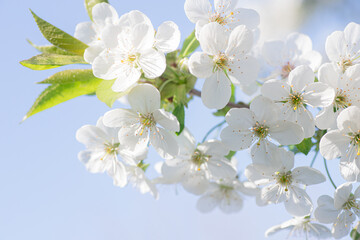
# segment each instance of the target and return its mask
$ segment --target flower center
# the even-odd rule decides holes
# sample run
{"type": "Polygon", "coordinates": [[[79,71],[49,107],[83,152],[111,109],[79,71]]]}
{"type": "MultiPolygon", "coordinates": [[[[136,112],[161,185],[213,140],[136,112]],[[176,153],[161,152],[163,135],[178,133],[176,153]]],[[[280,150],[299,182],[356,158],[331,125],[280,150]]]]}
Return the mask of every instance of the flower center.
{"type": "Polygon", "coordinates": [[[352,66],[352,60],[348,59],[344,59],[339,63],[338,63],[340,66],[343,72],[344,73],[348,67],[352,66]]]}
{"type": "Polygon", "coordinates": [[[121,60],[121,63],[126,64],[133,66],[136,65],[137,57],[135,54],[128,54],[127,57],[121,60]]]}
{"type": "Polygon", "coordinates": [[[285,187],[285,191],[288,191],[288,187],[292,182],[292,178],[291,171],[289,171],[284,173],[278,172],[275,173],[278,185],[279,183],[280,185],[285,187]]]}
{"type": "Polygon", "coordinates": [[[283,66],[281,72],[281,76],[283,79],[287,78],[289,74],[295,67],[294,65],[293,65],[289,62],[287,62],[287,64],[283,66]]]}
{"type": "Polygon", "coordinates": [[[140,136],[142,135],[145,129],[149,129],[155,126],[156,124],[156,122],[154,118],[153,113],[151,113],[146,115],[142,114],[139,114],[140,118],[140,125],[142,126],[141,129],[140,136]]]}
{"type": "Polygon", "coordinates": [[[352,194],[351,193],[348,200],[345,204],[344,202],[343,209],[348,210],[352,210],[350,209],[354,208],[358,210],[360,209],[358,204],[356,203],[355,196],[352,194]]]}
{"type": "Polygon", "coordinates": [[[201,152],[200,150],[196,149],[193,154],[191,158],[191,161],[198,166],[198,169],[196,170],[200,171],[200,166],[204,163],[208,162],[211,157],[210,155],[206,155],[201,152]]]}
{"type": "Polygon", "coordinates": [[[296,110],[300,107],[304,105],[304,100],[302,95],[303,95],[302,93],[298,93],[290,91],[292,92],[289,94],[288,101],[293,109],[296,110]]]}
{"type": "Polygon", "coordinates": [[[216,22],[220,24],[221,25],[225,25],[229,22],[228,19],[229,18],[235,14],[232,11],[229,15],[225,16],[223,16],[219,13],[215,13],[209,18],[209,22],[216,22]]]}
{"type": "Polygon", "coordinates": [[[358,130],[358,133],[349,133],[349,135],[351,138],[351,144],[355,146],[356,147],[357,145],[357,154],[359,157],[360,153],[360,130],[358,130]]]}
{"type": "Polygon", "coordinates": [[[350,106],[351,106],[351,102],[350,104],[347,98],[347,95],[345,93],[341,88],[336,94],[334,101],[334,109],[333,107],[334,112],[336,112],[340,109],[344,109],[350,106]]]}
{"type": "Polygon", "coordinates": [[[227,56],[223,53],[220,54],[214,57],[214,61],[215,63],[214,67],[213,72],[217,72],[215,71],[220,70],[226,71],[228,70],[230,71],[232,70],[228,68],[228,60],[227,56]]]}
{"type": "MultiPolygon", "coordinates": [[[[266,138],[269,132],[269,127],[265,126],[267,125],[261,124],[258,122],[256,122],[252,129],[251,129],[255,136],[259,138],[259,140],[266,138]]],[[[260,144],[260,142],[257,143],[260,144]]]]}
{"type": "Polygon", "coordinates": [[[112,155],[117,155],[119,151],[119,149],[120,143],[116,143],[112,144],[108,143],[105,143],[104,146],[105,154],[104,156],[99,159],[101,160],[103,160],[107,157],[105,156],[112,155]]]}

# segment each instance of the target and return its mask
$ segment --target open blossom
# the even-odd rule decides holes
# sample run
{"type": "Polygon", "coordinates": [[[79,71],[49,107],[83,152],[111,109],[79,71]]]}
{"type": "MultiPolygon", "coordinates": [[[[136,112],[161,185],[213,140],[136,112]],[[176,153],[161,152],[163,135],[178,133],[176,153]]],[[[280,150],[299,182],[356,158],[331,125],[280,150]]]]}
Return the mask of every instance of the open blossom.
{"type": "Polygon", "coordinates": [[[117,156],[123,152],[124,152],[124,148],[120,143],[117,136],[119,128],[110,128],[103,125],[103,118],[101,117],[97,122],[96,126],[90,125],[86,125],[82,127],[77,131],[76,135],[76,139],[87,147],[87,150],[81,151],[78,156],[79,160],[84,163],[88,171],[94,173],[100,173],[107,172],[114,180],[114,184],[118,186],[123,187],[127,184],[127,174],[126,169],[123,163],[119,161],[117,156]]]}
{"type": "Polygon", "coordinates": [[[186,0],[184,7],[185,12],[190,21],[196,24],[195,30],[197,38],[199,38],[202,29],[207,23],[215,22],[222,25],[227,29],[231,30],[240,25],[245,25],[247,28],[252,29],[256,28],[259,24],[260,18],[258,14],[255,10],[242,8],[237,8],[238,0],[214,0],[214,11],[212,11],[212,6],[209,0],[186,0]]]}
{"type": "Polygon", "coordinates": [[[251,48],[253,43],[253,37],[251,32],[243,25],[237,27],[229,34],[224,27],[217,23],[209,23],[202,29],[199,40],[201,47],[204,52],[197,52],[192,55],[189,60],[189,69],[192,74],[197,77],[206,79],[202,89],[202,93],[201,97],[204,104],[209,108],[221,109],[228,103],[231,95],[231,83],[238,85],[241,83],[249,83],[256,80],[259,67],[257,61],[254,57],[247,55],[251,48]]]}
{"type": "Polygon", "coordinates": [[[302,65],[291,71],[287,82],[279,80],[270,80],[264,83],[261,89],[262,95],[271,99],[281,106],[282,118],[299,124],[304,128],[305,138],[308,138],[313,136],[315,132],[315,122],[312,113],[306,108],[307,106],[316,107],[325,107],[330,106],[333,102],[335,95],[335,90],[323,83],[319,82],[314,82],[315,77],[312,69],[308,66],[302,65]]]}
{"type": "Polygon", "coordinates": [[[331,34],[326,40],[325,47],[326,53],[331,62],[336,63],[339,71],[345,72],[346,69],[351,66],[360,63],[360,25],[352,22],[345,27],[344,31],[336,31],[331,34]]]}
{"type": "Polygon", "coordinates": [[[148,18],[138,11],[133,11],[120,18],[119,23],[115,26],[110,26],[105,29],[102,34],[102,38],[106,49],[99,54],[94,60],[92,67],[95,76],[107,80],[111,80],[116,79],[111,89],[116,92],[124,92],[132,88],[140,78],[143,73],[146,78],[153,79],[160,76],[165,71],[166,65],[165,53],[176,50],[180,40],[180,33],[176,24],[172,22],[166,22],[162,24],[156,32],[148,18]]]}
{"type": "Polygon", "coordinates": [[[115,109],[106,113],[104,117],[104,125],[111,127],[120,127],[118,136],[123,145],[131,150],[143,147],[148,145],[149,141],[162,158],[170,158],[177,155],[179,150],[178,145],[173,136],[167,131],[174,132],[179,131],[179,123],[176,117],[172,114],[161,109],[160,108],[160,93],[155,87],[149,84],[140,84],[133,88],[128,95],[128,100],[132,109],[115,109]],[[162,127],[157,126],[158,123],[162,127]]]}
{"type": "Polygon", "coordinates": [[[231,164],[229,160],[225,158],[229,151],[219,140],[210,140],[197,145],[195,139],[188,130],[184,129],[184,130],[177,139],[181,150],[180,151],[179,155],[171,159],[167,159],[165,163],[162,165],[161,172],[163,176],[162,182],[167,183],[181,183],[185,190],[194,194],[201,194],[205,192],[209,186],[210,179],[217,179],[234,178],[236,175],[236,167],[231,164]]]}
{"type": "Polygon", "coordinates": [[[320,53],[316,51],[312,50],[312,42],[310,38],[306,35],[298,33],[290,33],[285,40],[286,41],[274,40],[265,42],[262,49],[262,55],[265,61],[271,66],[275,68],[270,76],[273,78],[277,78],[286,79],[289,75],[292,70],[301,65],[306,65],[310,67],[314,72],[317,71],[320,66],[322,61],[322,57],[320,53]]]}
{"type": "Polygon", "coordinates": [[[336,158],[341,157],[340,165],[341,175],[348,181],[360,181],[360,120],[360,107],[352,106],[342,111],[339,115],[337,119],[337,123],[338,129],[327,132],[322,138],[320,142],[320,152],[324,158],[328,160],[336,158]]]}
{"type": "Polygon", "coordinates": [[[353,222],[356,220],[356,216],[360,217],[360,204],[359,200],[360,196],[360,187],[357,188],[353,194],[352,189],[353,187],[351,183],[345,183],[336,188],[333,198],[327,195],[320,196],[317,202],[318,206],[315,211],[314,214],[316,218],[319,222],[328,224],[333,223],[331,232],[334,238],[339,239],[349,234],[352,227],[353,222]]]}
{"type": "Polygon", "coordinates": [[[279,119],[280,111],[279,107],[269,99],[262,96],[258,96],[250,103],[250,109],[244,108],[233,108],[226,114],[225,119],[229,125],[221,131],[221,138],[224,144],[234,151],[246,149],[253,145],[251,151],[254,163],[268,164],[266,160],[266,156],[272,149],[277,147],[268,140],[273,139],[283,145],[299,144],[303,140],[304,134],[302,127],[295,123],[288,121],[279,119]]]}
{"type": "Polygon", "coordinates": [[[337,125],[336,124],[336,120],[341,111],[346,108],[350,106],[360,106],[360,65],[351,66],[343,73],[336,70],[336,66],[331,63],[327,63],[322,66],[319,70],[319,82],[323,82],[335,90],[335,96],[333,102],[330,106],[323,108],[316,117],[315,120],[316,126],[321,129],[335,129],[337,125]]]}
{"type": "Polygon", "coordinates": [[[116,11],[110,4],[106,3],[97,3],[92,9],[92,14],[93,22],[84,22],[77,24],[74,35],[75,37],[85,43],[89,46],[84,53],[84,58],[86,62],[92,63],[97,55],[98,55],[106,48],[102,39],[102,33],[107,26],[112,25],[117,25],[119,21],[118,15],[116,11]]]}
{"type": "Polygon", "coordinates": [[[287,211],[294,216],[303,216],[307,215],[312,211],[313,207],[312,201],[305,191],[304,186],[322,183],[326,180],[324,175],[316,169],[308,167],[298,167],[294,169],[294,154],[283,149],[280,148],[275,151],[270,151],[272,163],[268,165],[254,164],[249,165],[245,170],[245,176],[252,182],[259,185],[265,185],[261,190],[261,199],[265,202],[277,204],[283,202],[287,211]]]}
{"type": "Polygon", "coordinates": [[[222,179],[215,182],[211,183],[207,191],[201,196],[197,202],[197,209],[202,212],[206,213],[212,211],[214,208],[219,207],[219,209],[225,213],[234,213],[238,212],[242,209],[243,205],[243,195],[255,196],[259,195],[260,191],[254,183],[248,182],[242,182],[237,179],[222,179]]]}
{"type": "Polygon", "coordinates": [[[265,236],[268,237],[273,235],[281,231],[286,230],[290,231],[288,236],[301,237],[301,239],[327,239],[331,237],[331,231],[327,227],[323,225],[318,223],[314,223],[315,219],[314,219],[309,216],[301,217],[295,217],[278,225],[274,226],[270,228],[265,232],[265,236]]]}

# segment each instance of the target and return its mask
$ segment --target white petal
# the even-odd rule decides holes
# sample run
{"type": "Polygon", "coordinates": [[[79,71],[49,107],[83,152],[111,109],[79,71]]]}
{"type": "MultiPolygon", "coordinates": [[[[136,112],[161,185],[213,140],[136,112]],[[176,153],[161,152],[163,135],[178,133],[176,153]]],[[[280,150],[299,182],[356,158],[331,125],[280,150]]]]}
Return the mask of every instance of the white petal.
{"type": "Polygon", "coordinates": [[[92,22],[84,22],[77,24],[75,30],[74,37],[86,44],[89,44],[95,40],[96,34],[94,27],[92,22]]]}
{"type": "Polygon", "coordinates": [[[149,139],[147,131],[143,131],[141,127],[138,125],[131,125],[133,126],[126,127],[122,127],[119,132],[119,140],[122,145],[123,145],[127,148],[133,151],[136,149],[143,149],[147,147],[149,139]]]}
{"type": "Polygon", "coordinates": [[[124,70],[128,68],[128,65],[125,65],[120,62],[116,61],[116,54],[115,52],[111,52],[103,51],[94,60],[92,64],[92,68],[94,76],[107,80],[112,80],[118,77],[124,70]]]}
{"type": "Polygon", "coordinates": [[[336,89],[339,85],[338,80],[339,82],[340,75],[339,77],[339,72],[335,69],[334,64],[330,63],[325,63],[320,67],[318,75],[319,81],[320,82],[324,83],[336,89]]]}
{"type": "Polygon", "coordinates": [[[290,92],[290,88],[287,84],[282,81],[276,80],[269,80],[264,83],[261,89],[261,91],[262,95],[271,99],[275,101],[285,101],[289,96],[290,92]]]}
{"type": "Polygon", "coordinates": [[[352,184],[348,182],[337,187],[334,194],[334,207],[337,209],[342,209],[343,205],[349,200],[350,195],[352,191],[352,184]]]}
{"type": "Polygon", "coordinates": [[[115,92],[129,92],[133,86],[135,86],[138,80],[140,79],[141,73],[138,68],[126,68],[128,69],[124,69],[121,74],[118,75],[118,78],[117,78],[112,86],[112,90],[115,92]]]}
{"type": "Polygon", "coordinates": [[[310,51],[301,55],[297,61],[301,62],[301,65],[308,65],[314,72],[318,71],[319,68],[322,62],[322,56],[319,52],[315,51],[310,51]]]}
{"type": "Polygon", "coordinates": [[[288,191],[290,191],[290,195],[288,200],[285,201],[285,207],[287,211],[291,214],[295,216],[304,216],[310,214],[313,208],[312,202],[310,198],[306,192],[304,190],[294,186],[291,186],[288,191]]]}
{"type": "Polygon", "coordinates": [[[251,102],[250,106],[250,110],[254,113],[256,117],[256,122],[257,120],[260,124],[271,125],[272,125],[272,123],[277,121],[280,113],[280,110],[278,106],[270,99],[262,96],[258,96],[251,102]]]}
{"type": "Polygon", "coordinates": [[[295,123],[289,121],[283,120],[281,120],[276,123],[274,123],[274,125],[269,126],[269,131],[270,137],[274,139],[283,145],[288,145],[297,144],[301,143],[304,138],[304,133],[303,128],[299,125],[295,123]]]}
{"type": "Polygon", "coordinates": [[[207,164],[208,169],[211,175],[216,178],[225,178],[223,179],[229,178],[231,179],[235,177],[237,173],[236,170],[230,163],[227,159],[222,159],[214,157],[211,157],[211,158],[207,164]]]}
{"type": "Polygon", "coordinates": [[[84,60],[87,62],[92,64],[96,57],[98,57],[104,49],[104,46],[100,43],[96,43],[98,44],[93,44],[89,45],[89,47],[85,49],[84,56],[84,60]]]}
{"type": "Polygon", "coordinates": [[[128,96],[128,100],[133,110],[138,112],[142,114],[147,114],[151,113],[160,108],[160,92],[153,86],[149,84],[140,84],[138,85],[132,89],[128,96]]]}
{"type": "Polygon", "coordinates": [[[355,162],[356,161],[344,161],[343,158],[340,162],[340,171],[341,175],[346,181],[351,182],[359,182],[360,180],[360,170],[355,162]]]}
{"type": "Polygon", "coordinates": [[[187,174],[185,178],[184,180],[183,178],[182,184],[185,190],[196,195],[199,195],[205,192],[207,189],[209,185],[209,182],[202,171],[196,171],[191,174],[187,174]]]}
{"type": "Polygon", "coordinates": [[[272,157],[271,153],[269,152],[276,151],[278,147],[274,144],[266,140],[261,140],[258,144],[254,144],[251,148],[251,152],[252,162],[255,164],[259,164],[269,166],[273,164],[272,157]]]}
{"type": "Polygon", "coordinates": [[[297,67],[289,73],[289,82],[292,87],[296,92],[300,92],[308,85],[312,83],[314,83],[315,77],[313,70],[308,66],[304,65],[297,67]]]}
{"type": "Polygon", "coordinates": [[[180,130],[180,126],[178,121],[176,117],[172,114],[162,109],[158,109],[153,112],[154,120],[168,131],[178,132],[180,130]]]}
{"type": "Polygon", "coordinates": [[[214,7],[216,12],[219,13],[225,13],[225,14],[231,11],[237,6],[238,2],[238,0],[214,0],[214,7]]]}
{"type": "Polygon", "coordinates": [[[85,150],[78,153],[78,159],[84,164],[87,170],[91,173],[102,173],[106,171],[109,167],[109,161],[100,160],[106,155],[106,151],[92,150],[85,150]]]}
{"type": "Polygon", "coordinates": [[[108,126],[109,127],[124,127],[129,126],[138,122],[139,118],[137,113],[131,110],[127,109],[113,109],[115,110],[111,110],[106,113],[105,114],[103,120],[104,125],[108,126]]]}
{"type": "Polygon", "coordinates": [[[355,221],[356,217],[351,211],[343,211],[339,216],[337,220],[334,224],[333,226],[332,233],[333,237],[337,239],[344,237],[349,234],[352,227],[352,223],[355,221]]]}
{"type": "Polygon", "coordinates": [[[108,170],[108,174],[113,178],[113,183],[114,185],[119,187],[123,187],[127,185],[127,173],[125,167],[122,162],[117,161],[115,162],[114,162],[112,167],[108,170]]]}
{"type": "Polygon", "coordinates": [[[150,49],[145,52],[141,54],[139,60],[139,64],[144,73],[147,78],[153,79],[162,75],[166,68],[166,60],[164,54],[160,52],[153,49],[150,49]]]}
{"type": "MultiPolygon", "coordinates": [[[[131,30],[131,38],[130,40],[135,51],[137,52],[141,52],[146,51],[152,48],[155,40],[155,31],[152,26],[146,23],[142,23],[135,25],[131,30]]],[[[130,41],[125,38],[124,40],[130,41]]],[[[126,43],[127,45],[130,43],[126,43]]]]}
{"type": "Polygon", "coordinates": [[[226,126],[222,131],[220,137],[224,144],[232,150],[235,151],[242,150],[246,149],[250,147],[252,143],[254,138],[253,133],[248,130],[241,130],[237,128],[234,128],[230,126],[226,126]]]}
{"type": "Polygon", "coordinates": [[[210,55],[217,55],[221,52],[222,52],[227,48],[228,42],[228,34],[225,27],[215,22],[211,22],[213,23],[206,24],[201,30],[199,41],[202,48],[204,52],[208,53],[210,55]]]}
{"type": "Polygon", "coordinates": [[[242,85],[240,84],[246,85],[254,83],[256,81],[259,71],[259,65],[258,60],[254,57],[253,56],[240,54],[241,55],[236,55],[232,61],[230,61],[228,74],[230,79],[233,83],[237,85],[242,85]]]}
{"type": "Polygon", "coordinates": [[[216,109],[220,109],[224,108],[229,101],[231,96],[231,84],[229,80],[227,78],[224,73],[218,71],[210,77],[206,79],[203,86],[202,91],[201,97],[204,104],[207,108],[216,109]]]}
{"type": "Polygon", "coordinates": [[[196,205],[198,210],[203,213],[207,213],[212,211],[220,202],[220,199],[215,197],[214,196],[209,194],[206,194],[199,198],[196,205]]]}
{"type": "Polygon", "coordinates": [[[155,37],[155,45],[156,49],[164,53],[172,52],[176,50],[179,46],[180,40],[181,35],[178,27],[174,22],[170,21],[165,21],[167,22],[162,23],[159,27],[155,37]]]}
{"type": "Polygon", "coordinates": [[[340,61],[342,56],[345,56],[346,52],[346,44],[344,33],[340,31],[336,31],[331,34],[331,35],[327,37],[326,41],[325,46],[326,53],[328,57],[331,61],[336,61],[336,62],[340,61]]]}
{"type": "Polygon", "coordinates": [[[261,189],[261,199],[266,202],[268,203],[272,203],[277,204],[284,201],[285,199],[285,193],[283,189],[283,187],[278,184],[272,184],[261,189]]]}
{"type": "Polygon", "coordinates": [[[169,159],[178,155],[179,151],[179,148],[177,143],[172,135],[165,130],[161,128],[156,128],[150,132],[150,142],[155,149],[161,157],[165,159],[169,159]]]}
{"type": "Polygon", "coordinates": [[[198,145],[197,149],[201,151],[203,153],[207,155],[222,157],[226,156],[229,152],[229,150],[221,141],[213,139],[212,139],[198,145]]]}
{"type": "Polygon", "coordinates": [[[208,19],[208,15],[211,10],[211,5],[209,1],[210,0],[186,0],[184,7],[185,13],[191,22],[195,23],[200,20],[206,20],[208,19]]]}
{"type": "Polygon", "coordinates": [[[248,53],[250,51],[253,44],[253,36],[251,31],[244,25],[240,25],[235,28],[231,33],[229,37],[227,49],[226,49],[225,53],[227,56],[236,55],[241,53],[242,54],[248,53]]]}
{"type": "Polygon", "coordinates": [[[197,143],[194,137],[186,127],[185,127],[181,134],[180,135],[176,137],[176,142],[177,140],[180,150],[180,151],[179,155],[192,155],[196,148],[196,145],[197,143]]]}
{"type": "Polygon", "coordinates": [[[307,185],[312,185],[321,183],[326,181],[326,179],[324,175],[319,171],[313,168],[308,167],[306,166],[302,166],[304,167],[299,167],[295,168],[292,172],[292,176],[294,180],[295,183],[299,183],[307,185]]]}
{"type": "Polygon", "coordinates": [[[319,112],[315,119],[315,123],[318,128],[321,129],[336,129],[337,127],[337,122],[336,120],[338,116],[340,111],[338,111],[334,112],[333,104],[328,107],[326,107],[319,112]]]}
{"type": "Polygon", "coordinates": [[[360,129],[360,121],[358,121],[360,118],[360,108],[355,106],[351,106],[341,112],[338,117],[337,122],[338,127],[341,131],[343,129],[349,132],[357,133],[360,129]]]}
{"type": "Polygon", "coordinates": [[[305,88],[305,93],[303,94],[304,100],[305,100],[307,105],[309,105],[313,107],[326,107],[332,104],[334,100],[335,96],[335,92],[334,89],[325,84],[320,82],[316,82],[311,84],[306,87],[305,88]]]}
{"type": "Polygon", "coordinates": [[[242,209],[243,205],[243,200],[239,194],[234,191],[232,191],[225,197],[224,197],[220,203],[219,208],[225,213],[233,213],[238,212],[242,209]]]}
{"type": "Polygon", "coordinates": [[[92,10],[92,17],[94,22],[98,25],[103,27],[109,22],[115,23],[118,19],[118,15],[116,11],[110,4],[104,3],[99,3],[95,5],[92,10]]]}
{"type": "Polygon", "coordinates": [[[299,33],[294,32],[296,33],[292,33],[287,36],[286,41],[287,49],[295,50],[299,51],[303,53],[308,52],[312,50],[312,42],[309,36],[299,33]]]}
{"type": "Polygon", "coordinates": [[[244,172],[244,174],[249,180],[255,184],[260,185],[264,185],[269,183],[273,180],[272,177],[273,179],[274,169],[270,166],[261,165],[255,164],[251,164],[247,166],[244,172]]]}
{"type": "Polygon", "coordinates": [[[105,132],[101,129],[95,126],[91,125],[85,125],[78,129],[76,133],[76,140],[82,143],[88,147],[92,147],[103,146],[104,142],[107,142],[108,138],[108,137],[105,132]]]}
{"type": "Polygon", "coordinates": [[[281,54],[284,48],[284,42],[282,41],[266,41],[263,45],[262,50],[262,54],[265,60],[269,65],[277,67],[282,65],[284,63],[283,61],[282,54],[281,54]]]}
{"type": "Polygon", "coordinates": [[[253,112],[246,108],[233,108],[228,111],[228,112],[225,117],[226,121],[231,127],[241,129],[247,129],[252,128],[255,124],[255,117],[253,113],[253,112]]]}
{"type": "Polygon", "coordinates": [[[250,29],[254,29],[259,25],[260,21],[260,17],[258,13],[255,10],[251,9],[241,8],[237,8],[236,10],[235,8],[234,14],[232,17],[233,20],[234,18],[234,23],[238,25],[244,25],[248,28],[250,29]]]}
{"type": "Polygon", "coordinates": [[[143,13],[137,10],[133,10],[121,16],[119,21],[119,25],[125,27],[127,27],[131,29],[136,25],[140,23],[145,23],[149,25],[150,26],[152,26],[150,19],[143,13]]]}
{"type": "Polygon", "coordinates": [[[337,220],[338,215],[340,212],[340,210],[335,209],[334,204],[334,199],[327,195],[323,195],[318,198],[317,203],[318,207],[315,209],[314,214],[317,220],[322,223],[332,223],[337,220]]]}
{"type": "Polygon", "coordinates": [[[189,60],[189,69],[190,73],[199,78],[206,78],[210,77],[213,73],[214,64],[213,61],[208,54],[204,53],[196,52],[197,53],[192,54],[189,60]]]}
{"type": "Polygon", "coordinates": [[[99,40],[101,40],[104,44],[106,48],[116,48],[118,45],[119,44],[118,39],[118,35],[122,33],[120,32],[123,31],[122,25],[120,25],[116,24],[116,25],[111,24],[102,29],[101,34],[99,40]]]}
{"type": "Polygon", "coordinates": [[[320,152],[325,159],[330,160],[339,157],[344,154],[345,154],[350,142],[349,138],[345,136],[344,135],[341,131],[337,130],[332,130],[324,135],[321,139],[320,142],[320,152]]]}

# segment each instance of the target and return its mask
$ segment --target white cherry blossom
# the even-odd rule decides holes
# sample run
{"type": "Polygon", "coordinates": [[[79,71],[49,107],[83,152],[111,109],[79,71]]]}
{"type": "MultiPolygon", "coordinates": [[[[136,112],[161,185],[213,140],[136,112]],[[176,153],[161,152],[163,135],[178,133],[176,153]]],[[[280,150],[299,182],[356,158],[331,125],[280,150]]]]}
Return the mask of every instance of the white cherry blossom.
{"type": "Polygon", "coordinates": [[[261,89],[262,95],[271,99],[281,106],[282,118],[299,124],[304,128],[305,138],[308,138],[313,136],[315,132],[315,122],[312,113],[306,108],[307,106],[316,107],[325,107],[330,106],[333,102],[335,95],[335,90],[323,83],[319,82],[314,82],[315,76],[312,69],[307,66],[303,65],[297,67],[290,72],[287,82],[279,80],[270,80],[264,83],[261,89]]]}
{"type": "Polygon", "coordinates": [[[230,161],[224,157],[228,154],[229,150],[218,140],[209,140],[201,144],[197,145],[195,139],[187,129],[184,130],[177,139],[181,150],[180,151],[179,155],[172,159],[167,159],[163,165],[161,170],[163,177],[163,183],[181,183],[185,190],[194,194],[201,194],[205,192],[209,186],[210,179],[217,179],[234,178],[236,174],[236,169],[230,161]]]}
{"type": "Polygon", "coordinates": [[[225,119],[229,125],[221,131],[221,138],[224,144],[232,150],[234,151],[246,149],[252,146],[251,151],[254,163],[269,164],[267,160],[267,154],[276,146],[268,140],[273,139],[283,145],[299,144],[304,139],[304,133],[302,127],[295,123],[288,121],[279,119],[280,111],[279,107],[269,99],[262,96],[258,96],[250,103],[250,109],[244,108],[233,108],[226,114],[225,119]]]}
{"type": "Polygon", "coordinates": [[[338,129],[330,131],[325,134],[320,141],[320,152],[326,160],[330,160],[336,158],[341,157],[340,166],[341,174],[345,180],[350,181],[360,181],[360,120],[360,108],[355,106],[351,106],[344,110],[340,113],[337,119],[337,123],[338,129]]]}
{"type": "Polygon", "coordinates": [[[201,47],[204,52],[197,52],[192,55],[189,60],[189,69],[192,74],[197,77],[206,79],[202,89],[202,93],[201,97],[205,106],[209,108],[221,109],[228,103],[231,95],[231,83],[238,85],[241,83],[247,84],[255,81],[257,76],[259,66],[256,59],[248,54],[253,44],[253,37],[250,31],[243,25],[237,27],[229,34],[224,27],[217,23],[209,23],[202,29],[199,40],[201,47]]]}
{"type": "Polygon", "coordinates": [[[319,112],[315,119],[316,125],[319,129],[336,129],[336,120],[341,111],[346,108],[350,106],[360,106],[360,96],[359,92],[360,88],[360,65],[351,66],[343,73],[336,70],[336,66],[331,63],[327,63],[322,66],[319,70],[319,82],[322,82],[333,88],[336,93],[333,102],[330,106],[326,107],[319,112]]]}
{"type": "Polygon", "coordinates": [[[356,23],[352,22],[345,27],[344,31],[336,31],[331,34],[326,40],[325,47],[326,53],[331,62],[334,62],[337,66],[339,71],[345,72],[348,67],[360,63],[360,25],[356,23]]]}
{"type": "Polygon", "coordinates": [[[313,208],[312,201],[304,189],[305,186],[322,183],[326,180],[324,175],[316,169],[308,167],[298,167],[294,169],[294,154],[283,149],[280,148],[275,151],[271,151],[269,154],[271,155],[270,159],[273,163],[266,165],[256,164],[252,164],[246,167],[245,172],[245,176],[252,182],[258,185],[265,185],[261,190],[261,199],[266,202],[277,204],[283,202],[287,211],[294,216],[304,216],[310,214],[313,208]]]}
{"type": "Polygon", "coordinates": [[[317,71],[320,66],[322,61],[322,57],[320,53],[316,51],[312,50],[312,42],[309,36],[299,33],[290,33],[284,41],[278,40],[274,40],[265,42],[262,48],[262,55],[264,59],[268,64],[274,68],[274,69],[270,76],[271,78],[275,78],[286,79],[289,75],[292,70],[301,65],[306,65],[310,67],[314,72],[317,71]]]}
{"type": "Polygon", "coordinates": [[[332,229],[331,231],[332,235],[335,239],[339,239],[349,234],[353,223],[360,214],[360,204],[359,200],[360,196],[360,187],[357,188],[353,194],[352,189],[353,187],[351,183],[345,183],[336,188],[333,198],[327,195],[320,196],[317,201],[318,206],[315,211],[314,214],[316,218],[319,222],[328,224],[333,223],[332,229]]]}
{"type": "Polygon", "coordinates": [[[223,25],[226,29],[231,30],[240,25],[244,25],[250,29],[255,29],[259,25],[260,19],[259,15],[255,10],[242,8],[237,8],[238,0],[214,0],[214,10],[212,10],[212,6],[209,0],[186,0],[185,3],[184,8],[186,15],[190,21],[196,24],[196,35],[198,39],[202,29],[206,24],[213,22],[223,25]]]}
{"type": "Polygon", "coordinates": [[[115,109],[108,112],[104,115],[104,125],[111,127],[120,127],[118,138],[124,145],[124,146],[132,150],[146,146],[150,143],[155,149],[161,157],[166,159],[177,155],[179,151],[178,145],[173,136],[169,132],[175,132],[179,131],[179,123],[176,117],[172,114],[161,109],[160,108],[160,93],[155,87],[149,84],[139,84],[131,90],[128,96],[129,103],[132,109],[115,109]],[[158,124],[163,127],[157,127],[158,124]]]}
{"type": "Polygon", "coordinates": [[[81,162],[83,162],[87,170],[92,173],[100,173],[107,172],[114,180],[114,185],[124,187],[127,183],[127,173],[124,164],[118,160],[118,155],[125,150],[119,142],[117,135],[119,128],[110,128],[103,125],[103,118],[101,117],[95,126],[91,125],[86,125],[80,128],[76,133],[76,139],[87,147],[87,150],[79,152],[78,157],[81,162]]]}
{"type": "Polygon", "coordinates": [[[276,225],[270,228],[265,232],[265,236],[268,237],[273,235],[281,231],[287,230],[290,231],[288,236],[298,237],[302,239],[327,239],[331,237],[331,231],[327,227],[323,225],[318,223],[314,223],[315,219],[311,218],[309,216],[301,217],[295,217],[278,225],[276,225]]]}
{"type": "Polygon", "coordinates": [[[97,3],[92,9],[92,14],[93,22],[84,22],[77,24],[74,35],[74,37],[80,40],[85,43],[89,46],[85,51],[84,56],[85,61],[89,63],[93,62],[96,56],[97,56],[105,49],[105,45],[102,39],[102,33],[106,27],[110,25],[113,26],[118,24],[119,20],[118,14],[114,8],[110,4],[106,3],[97,3]]]}
{"type": "Polygon", "coordinates": [[[215,182],[211,183],[207,191],[201,196],[197,202],[197,209],[201,212],[206,213],[211,211],[217,207],[225,213],[234,213],[238,212],[242,209],[243,205],[243,195],[254,196],[258,196],[260,191],[256,185],[250,182],[242,182],[237,179],[222,179],[215,182]]]}

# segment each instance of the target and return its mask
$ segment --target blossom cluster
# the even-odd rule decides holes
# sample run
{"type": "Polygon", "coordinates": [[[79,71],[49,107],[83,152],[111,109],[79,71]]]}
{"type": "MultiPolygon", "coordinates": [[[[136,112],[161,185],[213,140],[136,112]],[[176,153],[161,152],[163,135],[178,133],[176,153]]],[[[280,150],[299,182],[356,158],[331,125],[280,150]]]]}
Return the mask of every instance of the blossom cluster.
{"type": "MultiPolygon", "coordinates": [[[[202,50],[194,51],[197,47],[183,55],[178,50],[181,38],[179,27],[173,21],[165,21],[156,30],[150,20],[144,13],[134,10],[120,16],[110,4],[104,2],[96,4],[92,9],[92,21],[77,24],[74,37],[88,45],[83,56],[85,61],[91,65],[92,72],[95,77],[111,83],[111,91],[125,96],[128,107],[112,109],[99,118],[96,125],[84,125],[76,132],[76,139],[87,147],[77,156],[90,173],[106,173],[112,178],[114,185],[124,188],[129,182],[142,193],[149,193],[158,199],[157,185],[181,185],[184,190],[199,197],[196,207],[202,212],[209,212],[217,207],[226,214],[241,211],[246,196],[253,197],[258,205],[281,204],[293,218],[268,230],[264,235],[268,236],[286,228],[296,235],[319,238],[342,238],[349,234],[356,221],[360,221],[360,186],[352,193],[353,185],[360,181],[360,25],[352,22],[342,31],[334,31],[325,42],[326,57],[312,49],[312,40],[302,33],[292,33],[282,40],[259,41],[259,15],[255,10],[239,8],[236,0],[210,0],[185,0],[184,9],[187,17],[194,25],[194,33],[191,43],[198,43],[202,50]],[[201,94],[202,103],[206,108],[214,109],[226,119],[217,128],[221,130],[218,139],[197,141],[174,109],[178,106],[186,107],[194,94],[191,89],[186,91],[181,101],[175,92],[164,98],[164,88],[175,80],[167,78],[168,71],[177,76],[185,76],[183,82],[190,78],[204,79],[201,94]],[[300,166],[296,161],[297,145],[308,143],[323,156],[327,172],[326,161],[340,158],[339,170],[345,182],[336,188],[328,172],[328,177],[335,188],[334,198],[324,194],[318,198],[316,206],[306,191],[308,186],[324,183],[327,179],[324,174],[311,166],[300,166]],[[149,148],[153,148],[164,161],[154,164],[159,176],[150,180],[146,173],[150,163],[146,162],[149,148]],[[245,169],[239,170],[235,152],[249,150],[251,159],[245,169]],[[253,98],[249,105],[236,102],[236,87],[253,98]],[[331,230],[322,224],[332,224],[331,230]]],[[[188,45],[186,50],[193,48],[188,45]]]]}

